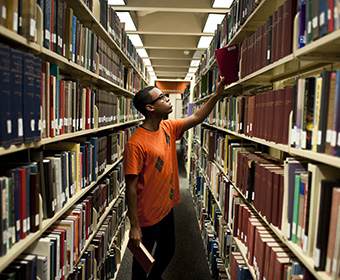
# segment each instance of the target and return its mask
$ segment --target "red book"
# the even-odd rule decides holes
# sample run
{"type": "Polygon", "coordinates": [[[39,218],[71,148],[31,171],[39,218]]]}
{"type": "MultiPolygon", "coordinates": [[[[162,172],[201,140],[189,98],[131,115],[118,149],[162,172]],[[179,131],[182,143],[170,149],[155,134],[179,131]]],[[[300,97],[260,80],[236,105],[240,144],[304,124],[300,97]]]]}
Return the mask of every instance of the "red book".
{"type": "Polygon", "coordinates": [[[284,109],[285,93],[285,89],[280,89],[275,92],[275,94],[274,113],[273,118],[274,119],[273,130],[272,140],[276,143],[282,143],[282,136],[283,132],[282,125],[282,117],[284,114],[284,109]]]}
{"type": "Polygon", "coordinates": [[[64,87],[64,83],[60,78],[59,82],[60,94],[60,98],[59,115],[60,130],[60,134],[64,134],[64,94],[65,92],[64,87]]]}
{"type": "Polygon", "coordinates": [[[19,171],[19,209],[20,229],[20,239],[24,239],[27,235],[27,206],[26,177],[26,168],[20,166],[19,171]]]}
{"type": "Polygon", "coordinates": [[[240,208],[240,203],[236,203],[235,206],[234,210],[233,227],[233,233],[234,237],[239,238],[239,231],[240,215],[240,211],[242,211],[241,206],[240,208]]]}
{"type": "Polygon", "coordinates": [[[128,247],[133,254],[146,273],[148,273],[150,272],[155,261],[155,260],[149,252],[141,242],[139,247],[135,247],[132,243],[131,240],[129,240],[128,245],[128,247]]]}
{"type": "Polygon", "coordinates": [[[287,247],[284,247],[282,242],[278,241],[273,241],[275,242],[270,242],[266,243],[265,252],[264,264],[264,268],[263,275],[265,279],[269,279],[269,270],[271,265],[270,260],[270,253],[272,248],[281,248],[288,251],[289,250],[285,248],[287,247]]]}
{"type": "Polygon", "coordinates": [[[231,253],[230,264],[230,279],[237,279],[238,268],[238,264],[241,263],[245,263],[242,256],[240,252],[233,252],[231,253]]]}
{"type": "Polygon", "coordinates": [[[246,256],[249,264],[252,265],[253,265],[253,256],[255,237],[255,228],[261,226],[263,226],[263,222],[256,218],[250,218],[248,222],[247,234],[248,238],[247,247],[247,252],[246,256]]]}
{"type": "Polygon", "coordinates": [[[292,105],[293,99],[293,88],[291,87],[287,88],[286,89],[284,105],[284,109],[283,122],[282,129],[283,133],[282,138],[282,144],[290,144],[288,143],[289,127],[289,117],[292,110],[293,103],[292,105]]]}
{"type": "Polygon", "coordinates": [[[265,254],[266,244],[269,243],[277,241],[275,238],[271,237],[266,237],[266,235],[262,235],[264,236],[260,236],[260,238],[258,242],[257,261],[258,270],[259,274],[259,279],[263,279],[264,273],[265,268],[264,270],[265,263],[264,263],[266,255],[265,254]]]}
{"type": "Polygon", "coordinates": [[[271,58],[271,63],[274,63],[277,59],[276,54],[278,53],[276,52],[277,44],[276,46],[277,40],[277,32],[278,14],[278,10],[277,10],[273,13],[273,17],[272,34],[272,39],[271,50],[271,54],[272,60],[271,58]]]}
{"type": "Polygon", "coordinates": [[[292,48],[293,40],[292,42],[293,34],[294,18],[297,12],[297,0],[287,0],[284,2],[283,9],[283,21],[282,38],[282,42],[281,57],[284,57],[292,53],[292,48]]]}
{"type": "Polygon", "coordinates": [[[54,137],[55,135],[56,127],[55,112],[55,108],[56,86],[56,79],[54,76],[50,76],[50,137],[54,137]]]}
{"type": "Polygon", "coordinates": [[[86,110],[85,125],[85,129],[90,129],[91,127],[91,116],[90,118],[91,112],[91,103],[90,99],[91,95],[91,91],[89,87],[87,87],[86,90],[86,110]]]}
{"type": "Polygon", "coordinates": [[[333,30],[334,32],[334,1],[332,0],[328,0],[328,16],[329,14],[328,19],[328,33],[332,32],[333,30]]]}
{"type": "Polygon", "coordinates": [[[277,28],[276,45],[276,49],[275,47],[276,53],[276,59],[278,60],[282,58],[282,48],[283,40],[287,36],[286,33],[283,39],[283,10],[283,5],[282,5],[278,7],[277,24],[277,28]]]}
{"type": "Polygon", "coordinates": [[[279,280],[283,280],[284,278],[284,266],[291,263],[289,257],[279,257],[281,258],[276,258],[274,264],[274,271],[275,279],[279,280]]]}
{"type": "Polygon", "coordinates": [[[65,256],[64,252],[66,251],[65,245],[66,235],[66,230],[64,229],[58,228],[54,228],[52,233],[54,232],[59,233],[61,237],[60,247],[60,268],[62,272],[61,276],[61,280],[64,280],[66,275],[65,276],[63,272],[66,271],[66,266],[67,268],[66,262],[65,264],[66,261],[64,257],[65,256]],[[64,269],[65,266],[65,271],[64,269]]]}
{"type": "Polygon", "coordinates": [[[232,45],[232,46],[215,50],[215,54],[219,70],[222,77],[225,77],[225,85],[230,84],[237,81],[238,79],[238,46],[236,45],[232,45]]]}
{"type": "Polygon", "coordinates": [[[56,0],[51,0],[50,2],[51,4],[50,9],[51,7],[50,22],[50,29],[49,27],[50,33],[50,50],[53,51],[53,48],[54,36],[56,36],[56,34],[54,34],[54,24],[57,24],[55,23],[54,22],[54,5],[55,7],[54,2],[56,0]]]}
{"type": "Polygon", "coordinates": [[[272,198],[272,202],[271,219],[271,223],[275,226],[277,227],[279,224],[279,218],[278,216],[280,204],[279,202],[280,182],[280,175],[283,175],[283,168],[276,170],[273,171],[273,179],[272,198]]]}
{"type": "Polygon", "coordinates": [[[284,186],[284,174],[280,174],[279,192],[279,196],[278,213],[278,226],[280,230],[282,227],[282,218],[283,204],[284,186]]]}

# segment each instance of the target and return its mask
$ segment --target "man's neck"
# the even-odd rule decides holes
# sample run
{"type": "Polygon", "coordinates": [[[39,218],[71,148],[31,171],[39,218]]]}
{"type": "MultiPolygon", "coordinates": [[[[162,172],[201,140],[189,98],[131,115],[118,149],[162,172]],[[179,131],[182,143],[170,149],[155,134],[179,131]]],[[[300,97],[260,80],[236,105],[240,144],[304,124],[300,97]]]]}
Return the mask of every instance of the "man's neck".
{"type": "Polygon", "coordinates": [[[142,126],[146,129],[150,131],[157,131],[159,129],[159,125],[162,120],[162,119],[157,118],[153,118],[147,117],[149,118],[146,118],[142,126]]]}

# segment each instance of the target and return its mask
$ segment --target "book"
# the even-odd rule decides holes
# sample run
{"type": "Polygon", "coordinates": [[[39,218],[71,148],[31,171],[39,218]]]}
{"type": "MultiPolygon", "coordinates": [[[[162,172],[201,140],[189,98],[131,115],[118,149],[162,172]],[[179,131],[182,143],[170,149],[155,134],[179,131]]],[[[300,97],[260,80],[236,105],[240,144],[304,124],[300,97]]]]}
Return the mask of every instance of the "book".
{"type": "Polygon", "coordinates": [[[331,201],[333,190],[335,188],[340,188],[340,181],[336,180],[321,180],[321,190],[319,212],[319,217],[317,230],[317,234],[314,263],[314,268],[318,271],[325,270],[327,250],[328,239],[329,235],[329,230],[331,207],[331,203],[328,202],[331,201]]]}
{"type": "Polygon", "coordinates": [[[128,247],[133,254],[136,259],[142,267],[147,274],[149,274],[155,261],[155,260],[142,243],[139,244],[139,247],[136,247],[133,245],[131,240],[129,240],[128,245],[128,247]]]}
{"type": "MultiPolygon", "coordinates": [[[[340,204],[340,190],[339,188],[335,188],[333,189],[331,206],[330,219],[329,234],[328,238],[327,253],[326,261],[325,270],[330,276],[331,274],[333,269],[333,263],[335,246],[336,242],[335,238],[336,238],[337,229],[338,225],[337,225],[339,217],[338,216],[338,212],[340,204]]],[[[335,267],[337,263],[334,263],[335,267]]]]}
{"type": "Polygon", "coordinates": [[[11,72],[10,68],[11,64],[11,50],[9,46],[0,43],[0,62],[1,60],[0,67],[0,91],[2,94],[2,101],[0,104],[0,120],[1,124],[0,131],[0,146],[5,147],[9,147],[11,144],[12,133],[11,106],[11,72]]]}
{"type": "Polygon", "coordinates": [[[225,84],[227,85],[232,83],[238,80],[238,45],[233,45],[228,47],[215,50],[215,54],[218,66],[219,72],[220,70],[220,75],[225,78],[225,84]]]}

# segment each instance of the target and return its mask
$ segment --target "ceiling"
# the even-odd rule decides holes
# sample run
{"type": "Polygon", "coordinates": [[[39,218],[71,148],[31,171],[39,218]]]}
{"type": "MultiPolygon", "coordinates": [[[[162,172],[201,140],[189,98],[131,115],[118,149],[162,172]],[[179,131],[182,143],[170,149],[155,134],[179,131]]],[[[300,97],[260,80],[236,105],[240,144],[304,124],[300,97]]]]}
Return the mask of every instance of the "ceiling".
{"type": "Polygon", "coordinates": [[[201,36],[214,35],[213,33],[203,33],[204,26],[209,13],[214,13],[225,14],[228,9],[212,8],[212,0],[125,0],[126,6],[114,6],[116,12],[129,11],[135,24],[137,31],[128,31],[128,34],[139,34],[144,47],[136,47],[138,48],[145,48],[156,76],[157,80],[168,79],[173,80],[182,79],[184,80],[189,70],[190,64],[193,59],[200,59],[202,54],[205,52],[205,48],[197,48],[198,43],[201,36]]]}

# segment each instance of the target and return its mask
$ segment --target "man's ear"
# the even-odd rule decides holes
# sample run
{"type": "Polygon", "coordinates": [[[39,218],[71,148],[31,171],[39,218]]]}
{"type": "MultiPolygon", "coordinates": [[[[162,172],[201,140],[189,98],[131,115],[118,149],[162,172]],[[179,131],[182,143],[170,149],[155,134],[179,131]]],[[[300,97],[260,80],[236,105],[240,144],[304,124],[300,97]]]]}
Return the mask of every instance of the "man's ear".
{"type": "Polygon", "coordinates": [[[154,111],[153,105],[151,104],[147,104],[145,108],[146,108],[146,110],[151,112],[154,111]]]}

